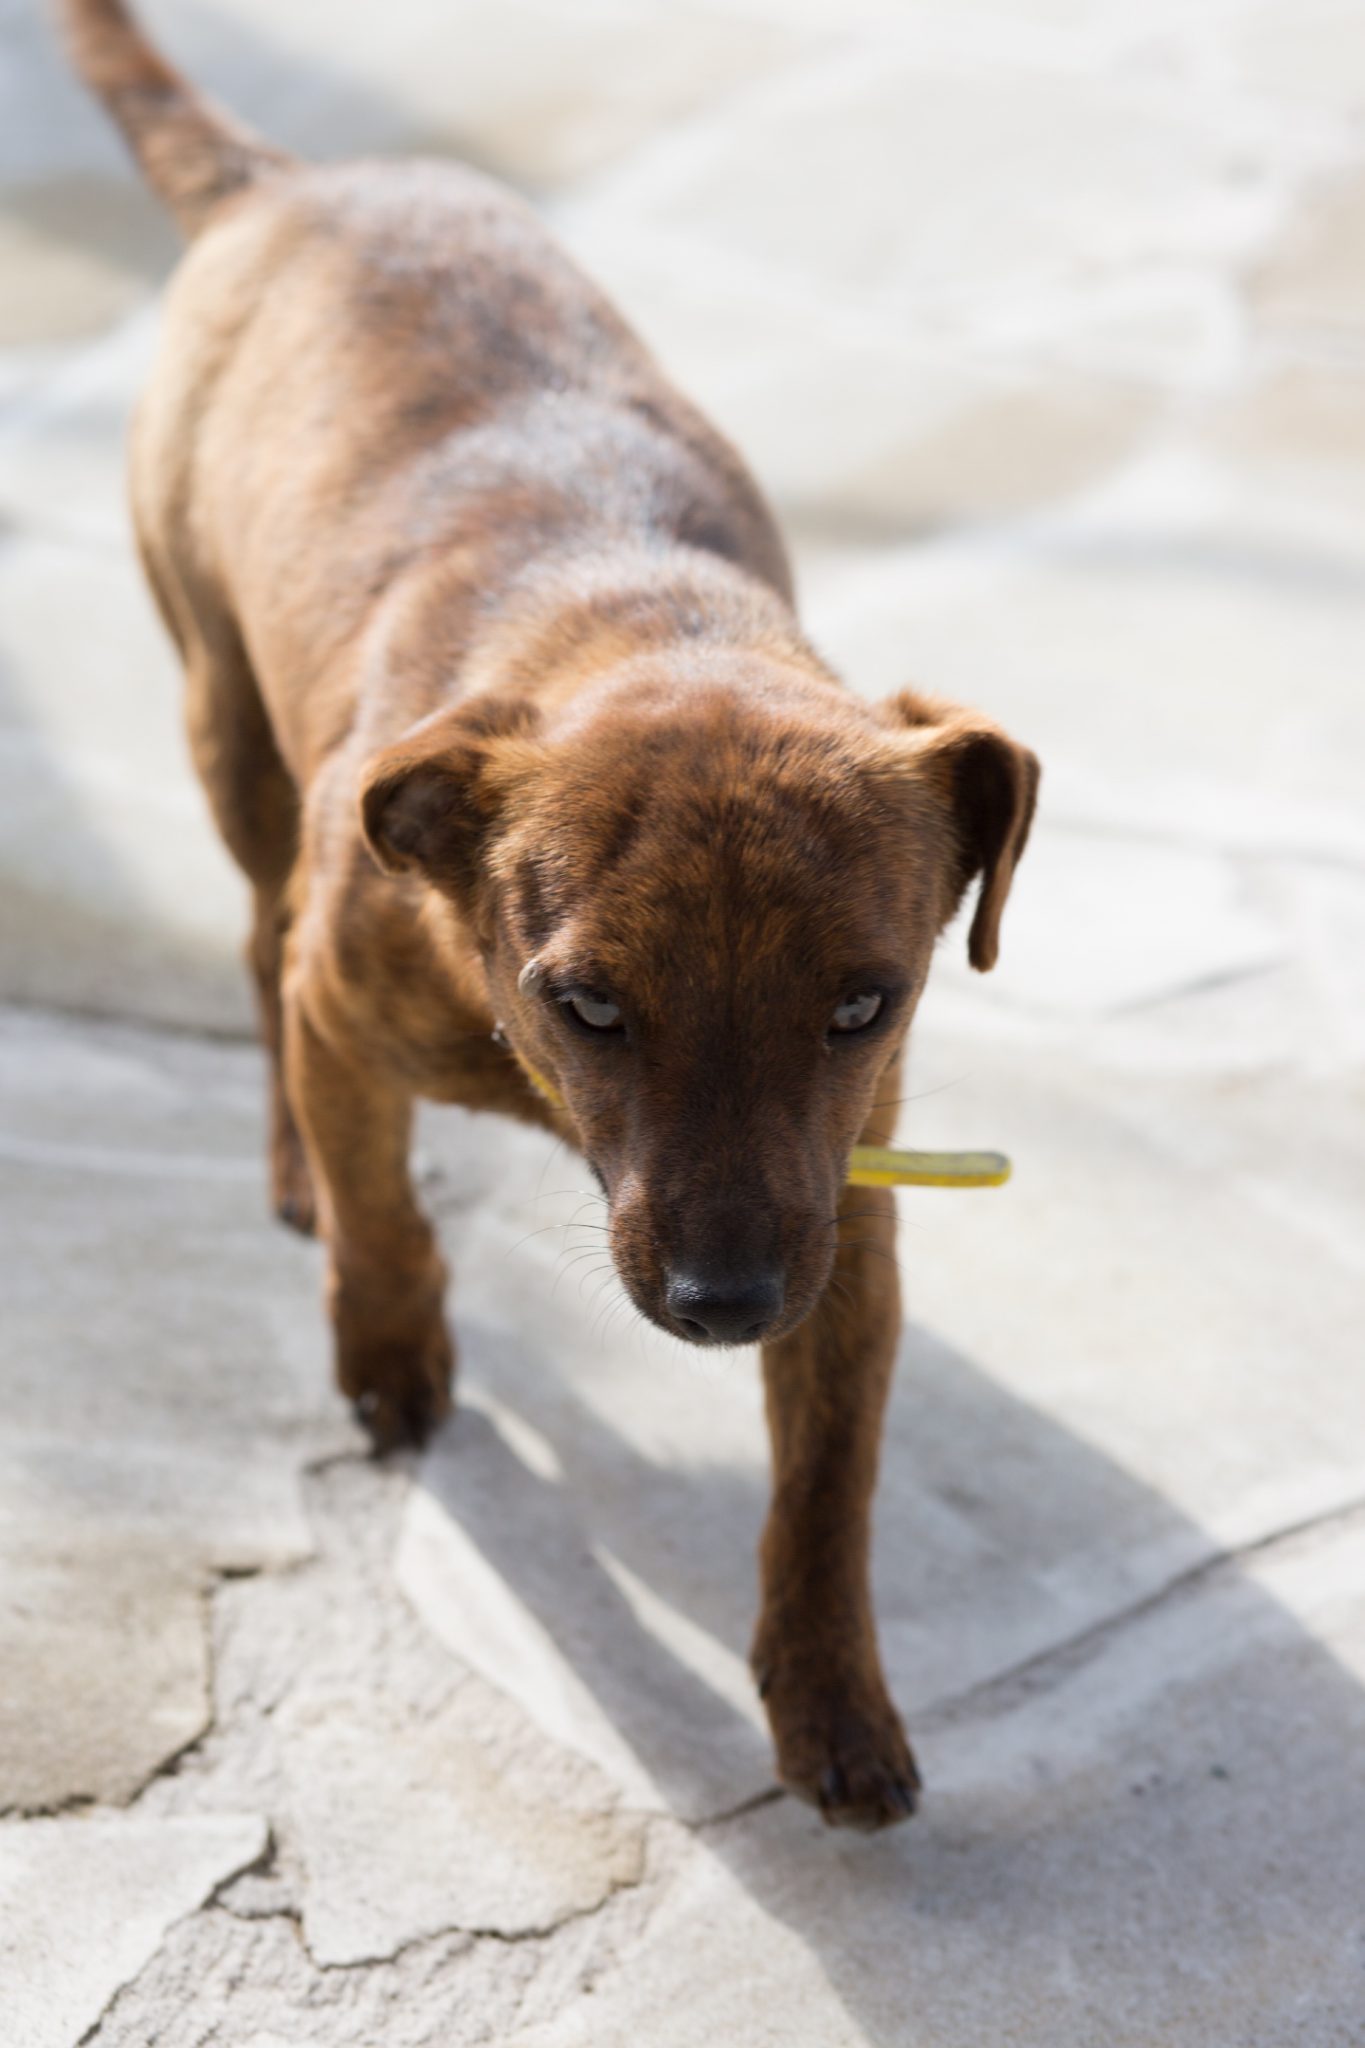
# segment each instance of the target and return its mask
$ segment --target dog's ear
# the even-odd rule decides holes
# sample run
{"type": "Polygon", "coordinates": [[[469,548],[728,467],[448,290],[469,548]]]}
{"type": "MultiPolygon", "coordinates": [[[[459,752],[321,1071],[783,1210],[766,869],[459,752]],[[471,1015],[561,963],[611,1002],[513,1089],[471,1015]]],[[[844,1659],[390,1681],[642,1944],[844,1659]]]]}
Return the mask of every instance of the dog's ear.
{"type": "Polygon", "coordinates": [[[511,787],[531,770],[539,751],[533,736],[540,717],[527,700],[478,697],[428,716],[370,762],[362,774],[360,801],[362,828],[370,852],[380,868],[392,875],[418,871],[450,893],[464,895],[478,880],[482,852],[511,787]]]}
{"type": "Polygon", "coordinates": [[[892,722],[908,730],[915,767],[930,778],[950,808],[955,838],[948,873],[944,924],[953,916],[974,876],[981,875],[981,887],[969,934],[968,949],[971,966],[983,972],[993,967],[998,957],[1000,923],[1017,864],[1024,851],[1033,817],[1041,770],[1035,754],[1010,739],[996,724],[976,713],[907,689],[889,700],[885,708],[892,722]]]}

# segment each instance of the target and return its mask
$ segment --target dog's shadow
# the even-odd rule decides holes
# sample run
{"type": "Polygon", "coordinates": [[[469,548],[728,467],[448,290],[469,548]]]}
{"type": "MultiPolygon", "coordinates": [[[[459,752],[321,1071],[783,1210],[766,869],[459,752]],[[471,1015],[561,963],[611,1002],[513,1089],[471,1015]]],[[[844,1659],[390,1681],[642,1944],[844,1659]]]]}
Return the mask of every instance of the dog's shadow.
{"type": "MultiPolygon", "coordinates": [[[[879,2041],[938,2039],[937,2026],[1005,2039],[1018,1967],[1040,1975],[1061,2009],[1093,2002],[1098,2039],[1104,1997],[1132,1996],[1146,2017],[1136,2039],[1174,2038],[1200,2009],[1237,2031],[1229,1986],[1250,1989],[1307,1930],[1323,1968],[1286,1955],[1298,2013],[1331,2012],[1365,1880],[1365,1691],[1265,1585],[1218,1556],[1209,1535],[1118,1466],[921,1330],[909,1332],[888,1423],[877,1526],[877,1597],[890,1676],[929,1786],[924,1811],[909,1826],[868,1842],[830,1834],[794,1800],[760,1804],[772,1780],[767,1735],[743,1665],[755,1606],[755,1546],[768,1490],[758,1406],[714,1462],[656,1452],[635,1406],[618,1428],[607,1387],[567,1380],[502,1333],[461,1322],[468,1380],[464,1406],[425,1461],[415,1513],[436,1553],[408,1571],[408,1591],[425,1607],[444,1567],[445,1638],[554,1733],[604,1763],[626,1787],[698,1825],[723,1879],[790,1928],[858,2027],[879,2041]],[[478,1620],[480,1573],[497,1583],[493,1626],[478,1620]]],[[[1042,2014],[1018,2040],[1058,2038],[1042,2014]]],[[[716,1383],[697,1378],[688,1400],[717,1401],[716,1383]]],[[[724,1926],[705,1933],[723,1971],[724,1926]]],[[[1308,1572],[1288,1545],[1283,1568],[1308,1572]]]]}

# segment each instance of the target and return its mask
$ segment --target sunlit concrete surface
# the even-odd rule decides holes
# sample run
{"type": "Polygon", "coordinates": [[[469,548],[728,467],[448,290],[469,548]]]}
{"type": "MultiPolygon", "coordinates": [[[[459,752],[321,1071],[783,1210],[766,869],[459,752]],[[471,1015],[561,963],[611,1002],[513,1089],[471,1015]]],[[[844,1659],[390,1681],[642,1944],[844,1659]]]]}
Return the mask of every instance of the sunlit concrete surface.
{"type": "Polygon", "coordinates": [[[886,1659],[929,1782],[923,1813],[884,1840],[846,1840],[771,1790],[769,1750],[745,1666],[766,1458],[755,1360],[686,1353],[630,1320],[581,1222],[581,1170],[545,1139],[447,1111],[423,1123],[421,1172],[454,1264],[461,1409],[424,1459],[375,1468],[328,1385],[317,1254],[265,1220],[260,1073],[237,956],[245,903],[186,766],[174,668],[131,560],[120,453],[174,239],[62,67],[34,0],[0,0],[0,1001],[0,2031],[7,2048],[638,2048],[1359,2045],[1365,2023],[1365,42],[1354,0],[403,0],[316,8],[291,0],[149,7],[164,42],[243,114],[302,151],[458,151],[525,188],[754,462],[790,527],[816,641],[870,695],[914,680],[989,709],[1045,758],[1045,797],[991,978],[971,977],[950,933],[917,1032],[904,1131],[914,1142],[1000,1145],[1017,1163],[1003,1193],[901,1195],[908,1327],[879,1496],[876,1566],[886,1659]]]}

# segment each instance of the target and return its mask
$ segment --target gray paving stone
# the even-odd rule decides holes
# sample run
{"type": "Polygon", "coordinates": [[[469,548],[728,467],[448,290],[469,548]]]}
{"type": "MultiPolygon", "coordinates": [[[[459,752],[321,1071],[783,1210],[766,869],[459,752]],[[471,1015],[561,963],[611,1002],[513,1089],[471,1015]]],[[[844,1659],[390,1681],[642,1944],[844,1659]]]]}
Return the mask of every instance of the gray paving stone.
{"type": "Polygon", "coordinates": [[[1195,112],[1194,95],[1086,67],[1017,67],[978,44],[975,63],[939,59],[931,41],[924,52],[858,46],[832,62],[822,53],[778,79],[742,122],[713,121],[703,132],[668,138],[592,199],[630,220],[712,246],[721,262],[728,256],[867,303],[900,305],[958,323],[1008,303],[1017,309],[1079,275],[1098,283],[1136,265],[1200,263],[1216,268],[1255,243],[1269,216],[1262,186],[1298,171],[1302,144],[1249,103],[1212,122],[1195,112]]]}
{"type": "Polygon", "coordinates": [[[0,267],[7,281],[0,306],[0,348],[14,348],[96,334],[146,300],[149,284],[169,270],[176,244],[153,202],[130,185],[89,176],[74,175],[29,189],[7,190],[0,216],[0,267]]]}
{"type": "Polygon", "coordinates": [[[1238,474],[1205,460],[1160,457],[1110,493],[985,546],[959,536],[932,545],[828,555],[812,572],[807,607],[813,631],[860,691],[877,696],[911,681],[987,710],[1041,752],[1047,768],[1040,815],[1111,836],[1159,834],[1176,843],[1309,850],[1359,863],[1365,852],[1357,790],[1365,749],[1365,704],[1353,681],[1365,656],[1365,557],[1352,508],[1302,492],[1262,501],[1246,497],[1238,474]]]}
{"type": "Polygon", "coordinates": [[[41,1502],[23,1541],[0,1556],[0,1784],[0,1807],[36,1812],[91,1796],[116,1803],[131,1799],[161,1765],[200,1735],[209,1722],[209,1674],[202,1591],[192,1566],[159,1546],[118,1543],[111,1553],[107,1537],[72,1532],[70,1516],[59,1522],[48,1502],[41,1502]]]}
{"type": "Polygon", "coordinates": [[[1305,193],[1284,232],[1259,263],[1253,287],[1253,306],[1268,325],[1338,336],[1359,351],[1365,332],[1365,290],[1349,252],[1358,247],[1365,218],[1365,167],[1355,164],[1322,180],[1305,193]]]}
{"type": "MultiPolygon", "coordinates": [[[[556,209],[557,222],[580,261],[610,288],[675,376],[737,441],[768,487],[802,528],[876,536],[1001,516],[1066,497],[1105,476],[1138,448],[1157,408],[1157,365],[1106,362],[1102,344],[1090,360],[1054,360],[965,342],[961,329],[881,310],[849,291],[825,292],[698,238],[670,234],[651,218],[621,220],[609,200],[592,195],[556,209]]],[[[1176,321],[1184,351],[1202,345],[1183,313],[1176,321]]]]}
{"type": "Polygon", "coordinates": [[[37,1018],[7,1015],[0,1024],[0,1186],[5,1218],[5,1436],[0,1465],[6,1520],[0,1568],[0,1654],[8,1676],[0,1709],[0,1807],[53,1807],[75,1799],[123,1800],[202,1728],[207,1716],[206,1582],[212,1572],[285,1564],[309,1551],[296,1474],[310,1446],[326,1446],[326,1365],[317,1324],[313,1260],[263,1233],[259,1083],[253,1055],[152,1041],[136,1034],[81,1032],[37,1018]]]}
{"type": "Polygon", "coordinates": [[[1233,395],[1211,423],[1210,439],[1220,454],[1246,465],[1256,486],[1279,491],[1301,488],[1306,477],[1315,496],[1343,501],[1343,509],[1358,510],[1365,473],[1365,360],[1353,369],[1306,362],[1278,366],[1233,395]]]}
{"type": "Polygon", "coordinates": [[[245,888],[209,824],[203,798],[188,766],[174,660],[127,557],[44,537],[0,539],[0,861],[5,875],[6,911],[0,922],[0,987],[11,997],[142,1015],[211,1027],[246,1026],[251,1016],[240,955],[246,916],[245,888]]]}
{"type": "Polygon", "coordinates": [[[545,1802],[537,1781],[501,1768],[486,1746],[472,1740],[459,1710],[416,1715],[380,1694],[361,1700],[301,1694],[284,1709],[283,1737],[288,1796],[306,1872],[303,1925],[311,1955],[322,1966],[392,1957],[404,1945],[455,1926],[509,1937],[549,1931],[564,1918],[596,1910],[617,1886],[636,1883],[643,1872],[643,1842],[639,1823],[603,1812],[573,1812],[545,1802]]]}
{"type": "Polygon", "coordinates": [[[0,1953],[5,1985],[6,2037],[12,2048],[65,2048],[86,2037],[119,1987],[137,1974],[174,1923],[200,1906],[209,1892],[259,1856],[266,1844],[265,1823],[256,1815],[216,1815],[156,1822],[102,1814],[91,1818],[34,1821],[0,1827],[0,1953]]]}
{"type": "Polygon", "coordinates": [[[102,2029],[101,2044],[239,2044],[258,2030],[311,2044],[440,2048],[486,2039],[520,2012],[530,1987],[553,2009],[642,1923],[682,1845],[619,1806],[608,1780],[541,1735],[513,1703],[484,1684],[425,1630],[403,1601],[391,1571],[394,1529],[410,1481],[402,1464],[377,1465],[359,1453],[319,1461],[304,1482],[314,1553],[288,1570],[220,1582],[212,1596],[213,1724],[175,1768],[159,1773],[135,1806],[147,1818],[255,1808],[271,1818],[270,1855],[217,1893],[213,1909],[171,1932],[147,1970],[115,2000],[102,2029]]]}
{"type": "MultiPolygon", "coordinates": [[[[428,0],[393,0],[381,19],[357,0],[330,9],[325,22],[305,0],[236,0],[229,10],[167,9],[152,2],[147,15],[177,62],[255,125],[297,150],[321,154],[427,146],[456,147],[518,180],[540,185],[578,176],[783,59],[797,39],[782,17],[706,4],[634,6],[627,0],[585,0],[570,17],[547,0],[452,0],[435,22],[428,0]]],[[[33,0],[19,0],[0,80],[0,103],[13,113],[8,145],[0,153],[0,174],[49,173],[70,160],[95,163],[107,175],[119,168],[116,146],[63,70],[46,17],[33,0]]]]}
{"type": "MultiPolygon", "coordinates": [[[[621,156],[648,136],[782,62],[795,41],[786,23],[721,6],[631,5],[629,0],[588,0],[571,14],[545,0],[461,0],[443,13],[438,36],[425,0],[403,0],[380,18],[354,1],[322,27],[313,11],[296,0],[285,10],[267,0],[251,0],[241,10],[271,41],[282,32],[300,66],[315,54],[403,114],[414,138],[425,145],[457,149],[513,180],[544,189],[580,177],[621,156]]],[[[355,147],[343,102],[328,119],[328,138],[343,150],[355,147]]]]}
{"type": "Polygon", "coordinates": [[[1359,12],[1348,0],[1261,0],[1235,9],[1230,25],[1231,51],[1240,74],[1258,90],[1295,103],[1357,118],[1365,107],[1365,36],[1359,12]]]}
{"type": "Polygon", "coordinates": [[[0,510],[13,530],[98,549],[122,569],[130,568],[131,528],[127,505],[125,443],[131,408],[152,359],[157,319],[143,294],[143,308],[107,325],[98,339],[53,351],[0,412],[0,510]]]}

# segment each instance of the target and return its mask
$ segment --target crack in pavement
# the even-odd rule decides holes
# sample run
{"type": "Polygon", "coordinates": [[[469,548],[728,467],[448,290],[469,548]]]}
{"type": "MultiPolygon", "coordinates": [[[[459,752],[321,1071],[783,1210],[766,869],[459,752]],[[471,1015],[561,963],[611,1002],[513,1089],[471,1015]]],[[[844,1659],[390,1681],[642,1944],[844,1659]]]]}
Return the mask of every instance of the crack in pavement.
{"type": "Polygon", "coordinates": [[[1110,1641],[1163,1606],[1184,1597],[1220,1573],[1331,1526],[1348,1523],[1365,1513],[1365,1497],[1342,1503],[1229,1548],[1217,1549],[1141,1598],[997,1674],[926,1706],[915,1717],[915,1729],[939,1731],[971,1720],[1005,1713],[1022,1701],[1053,1689],[1097,1656],[1110,1641]]]}
{"type": "Polygon", "coordinates": [[[254,1026],[244,1020],[240,1027],[155,1018],[100,1004],[27,997],[21,993],[7,993],[3,998],[3,1009],[29,1020],[55,1019],[70,1026],[95,1025],[144,1036],[165,1036],[178,1041],[186,1040],[210,1047],[248,1048],[260,1050],[259,1036],[254,1026]]]}
{"type": "Polygon", "coordinates": [[[613,1881],[602,1897],[590,1905],[573,1908],[544,1924],[510,1931],[489,1926],[453,1923],[398,1943],[393,1949],[333,1963],[317,1958],[308,1943],[302,1913],[297,1907],[282,1905],[256,1913],[241,1912],[226,1901],[207,1900],[200,1911],[218,1910],[239,1923],[250,1925],[266,1921],[283,1921],[292,1926],[310,1968],[329,1976],[400,1966],[408,1958],[450,1943],[484,1941],[510,1947],[549,1941],[566,1928],[597,1917],[623,1895],[640,1890],[649,1881],[643,1876],[613,1881]]]}
{"type": "Polygon", "coordinates": [[[74,1792],[57,1801],[30,1805],[20,1804],[0,1808],[0,1824],[69,1816],[95,1812],[130,1813],[159,1779],[175,1776],[186,1762],[215,1732],[214,1684],[215,1670],[212,1623],[212,1601],[221,1582],[246,1576],[259,1576],[269,1568],[261,1567],[261,1573],[244,1574],[232,1568],[207,1570],[197,1590],[200,1625],[205,1652],[204,1718],[193,1734],[160,1758],[122,1798],[110,1799],[86,1792],[74,1792]]]}
{"type": "Polygon", "coordinates": [[[783,1801],[791,1796],[782,1784],[774,1783],[728,1807],[690,1821],[676,1816],[676,1824],[695,1834],[740,1820],[755,1812],[783,1801]]]}

